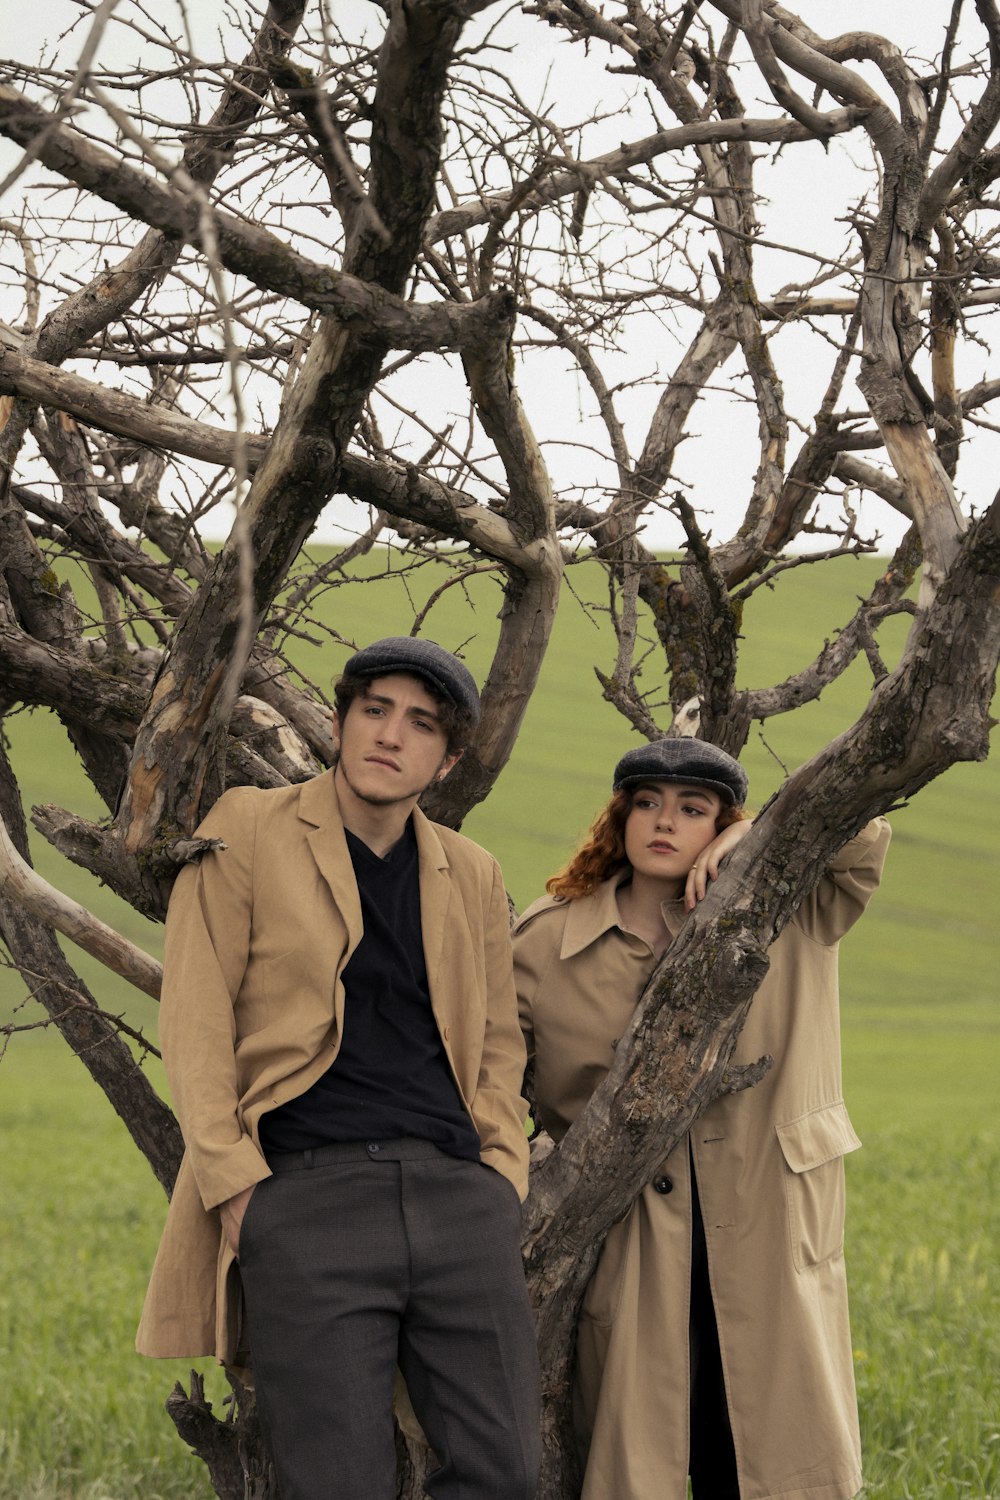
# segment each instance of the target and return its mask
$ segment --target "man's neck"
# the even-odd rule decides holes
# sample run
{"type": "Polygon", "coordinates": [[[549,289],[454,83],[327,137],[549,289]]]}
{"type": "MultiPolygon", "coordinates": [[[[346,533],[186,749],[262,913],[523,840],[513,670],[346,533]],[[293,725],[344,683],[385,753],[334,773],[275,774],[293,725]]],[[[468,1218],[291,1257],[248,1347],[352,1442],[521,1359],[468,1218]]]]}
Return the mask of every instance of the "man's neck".
{"type": "Polygon", "coordinates": [[[347,784],[342,774],[334,772],[341,817],[344,827],[382,859],[386,856],[402,836],[417,799],[412,797],[399,802],[375,804],[359,798],[347,784]]]}

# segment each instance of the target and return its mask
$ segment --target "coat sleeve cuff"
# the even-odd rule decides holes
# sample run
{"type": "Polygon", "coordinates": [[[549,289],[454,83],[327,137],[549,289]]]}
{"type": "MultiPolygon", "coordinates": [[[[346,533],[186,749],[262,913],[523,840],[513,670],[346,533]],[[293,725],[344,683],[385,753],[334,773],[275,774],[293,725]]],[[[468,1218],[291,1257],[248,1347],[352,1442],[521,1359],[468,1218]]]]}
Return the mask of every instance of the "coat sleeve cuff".
{"type": "Polygon", "coordinates": [[[192,1150],[190,1154],[193,1172],[205,1211],[216,1208],[230,1198],[270,1176],[270,1170],[264,1158],[249,1136],[245,1134],[238,1143],[225,1149],[202,1153],[192,1150]]]}

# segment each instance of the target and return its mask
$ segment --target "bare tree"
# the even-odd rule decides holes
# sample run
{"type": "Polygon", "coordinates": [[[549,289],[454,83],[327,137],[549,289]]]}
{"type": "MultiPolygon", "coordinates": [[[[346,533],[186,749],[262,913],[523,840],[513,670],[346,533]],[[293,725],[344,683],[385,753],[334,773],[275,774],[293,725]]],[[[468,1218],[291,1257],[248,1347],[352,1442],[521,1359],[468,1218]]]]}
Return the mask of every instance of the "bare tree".
{"type": "MultiPolygon", "coordinates": [[[[610,1078],[535,1178],[525,1217],[525,1260],[537,1314],[546,1393],[544,1500],[575,1494],[565,1396],[576,1309],[606,1232],[710,1097],[753,1082],[728,1064],[772,940],[846,838],[959,759],[984,758],[1000,639],[1000,508],[979,493],[994,429],[983,413],[1000,386],[986,371],[997,307],[992,134],[1000,117],[1000,12],[993,0],[936,5],[925,59],[867,30],[824,39],[774,0],[686,0],[686,4],[537,0],[515,13],[487,0],[383,0],[376,6],[292,0],[193,15],[177,0],[151,15],[135,0],[78,0],[50,56],[0,62],[0,134],[6,138],[0,343],[0,687],[3,709],[42,704],[56,713],[109,813],[100,824],[50,805],[31,815],[45,838],[149,916],[162,917],[176,864],[199,853],[194,827],[226,783],[286,784],[329,764],[329,705],[283,649],[291,633],[310,629],[311,603],[378,543],[447,559],[453,582],[488,567],[504,590],[477,745],[427,804],[453,827],[490,791],[513,746],[546,651],[564,572],[583,551],[606,566],[619,651],[597,671],[603,692],[643,735],[695,731],[738,754],[752,724],[818,696],[861,653],[872,666],[872,696],[860,720],[787,781],[654,976],[610,1078]],[[803,642],[803,666],[785,682],[750,691],[735,686],[743,603],[790,568],[878,548],[879,513],[909,523],[890,566],[832,642],[803,642]],[[727,423],[757,426],[753,456],[688,473],[692,437],[721,401],[727,423]],[[302,546],[331,504],[356,538],[320,568],[303,562],[302,546]],[[830,206],[822,233],[787,210],[805,152],[813,194],[830,206]],[[883,619],[913,614],[903,658],[889,671],[877,645],[883,619]],[[99,617],[52,572],[54,558],[77,559],[89,575],[99,617]],[[663,562],[642,532],[671,517],[681,561],[663,562]],[[735,496],[741,519],[717,542],[705,518],[735,496]],[[226,541],[212,553],[201,530],[228,514],[226,541]],[[973,472],[968,503],[956,491],[960,462],[973,472]]],[[[128,1037],[101,1009],[57,948],[56,929],[154,992],[156,969],[30,870],[20,793],[7,758],[0,761],[0,927],[10,953],[169,1191],[182,1149],[174,1118],[134,1065],[128,1037]]],[[[196,1389],[172,1397],[174,1421],[206,1460],[219,1496],[270,1495],[248,1395],[238,1387],[239,1422],[218,1425],[196,1389]]],[[[419,1494],[420,1454],[401,1459],[400,1494],[419,1494]]]]}

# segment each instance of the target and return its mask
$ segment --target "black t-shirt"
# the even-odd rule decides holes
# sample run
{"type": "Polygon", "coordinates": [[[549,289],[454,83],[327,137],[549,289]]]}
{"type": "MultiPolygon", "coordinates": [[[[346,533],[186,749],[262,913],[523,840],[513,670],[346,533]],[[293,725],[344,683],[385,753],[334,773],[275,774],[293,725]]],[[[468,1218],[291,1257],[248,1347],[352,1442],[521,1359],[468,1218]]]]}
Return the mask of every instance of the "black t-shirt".
{"type": "Polygon", "coordinates": [[[360,896],[364,934],[343,972],[345,991],[344,1029],[335,1063],[303,1094],[261,1118],[260,1133],[264,1152],[301,1150],[329,1143],[409,1136],[431,1140],[451,1155],[478,1161],[480,1140],[455,1083],[432,1009],[424,959],[420,916],[418,850],[411,818],[402,837],[383,860],[360,839],[344,830],[360,896]]]}

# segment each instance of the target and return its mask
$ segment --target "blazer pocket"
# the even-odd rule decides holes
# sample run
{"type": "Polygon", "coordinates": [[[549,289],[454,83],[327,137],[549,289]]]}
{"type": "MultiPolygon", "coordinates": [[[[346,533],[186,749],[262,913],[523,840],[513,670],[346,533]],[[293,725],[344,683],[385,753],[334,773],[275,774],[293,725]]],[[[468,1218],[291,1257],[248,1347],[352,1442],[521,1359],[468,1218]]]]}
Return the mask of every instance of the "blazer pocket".
{"type": "Polygon", "coordinates": [[[794,1120],[775,1126],[785,1165],[784,1184],[792,1257],[797,1270],[802,1271],[818,1265],[842,1253],[844,1244],[845,1194],[844,1156],[860,1147],[861,1143],[852,1126],[844,1102],[840,1100],[813,1110],[794,1120]]]}

